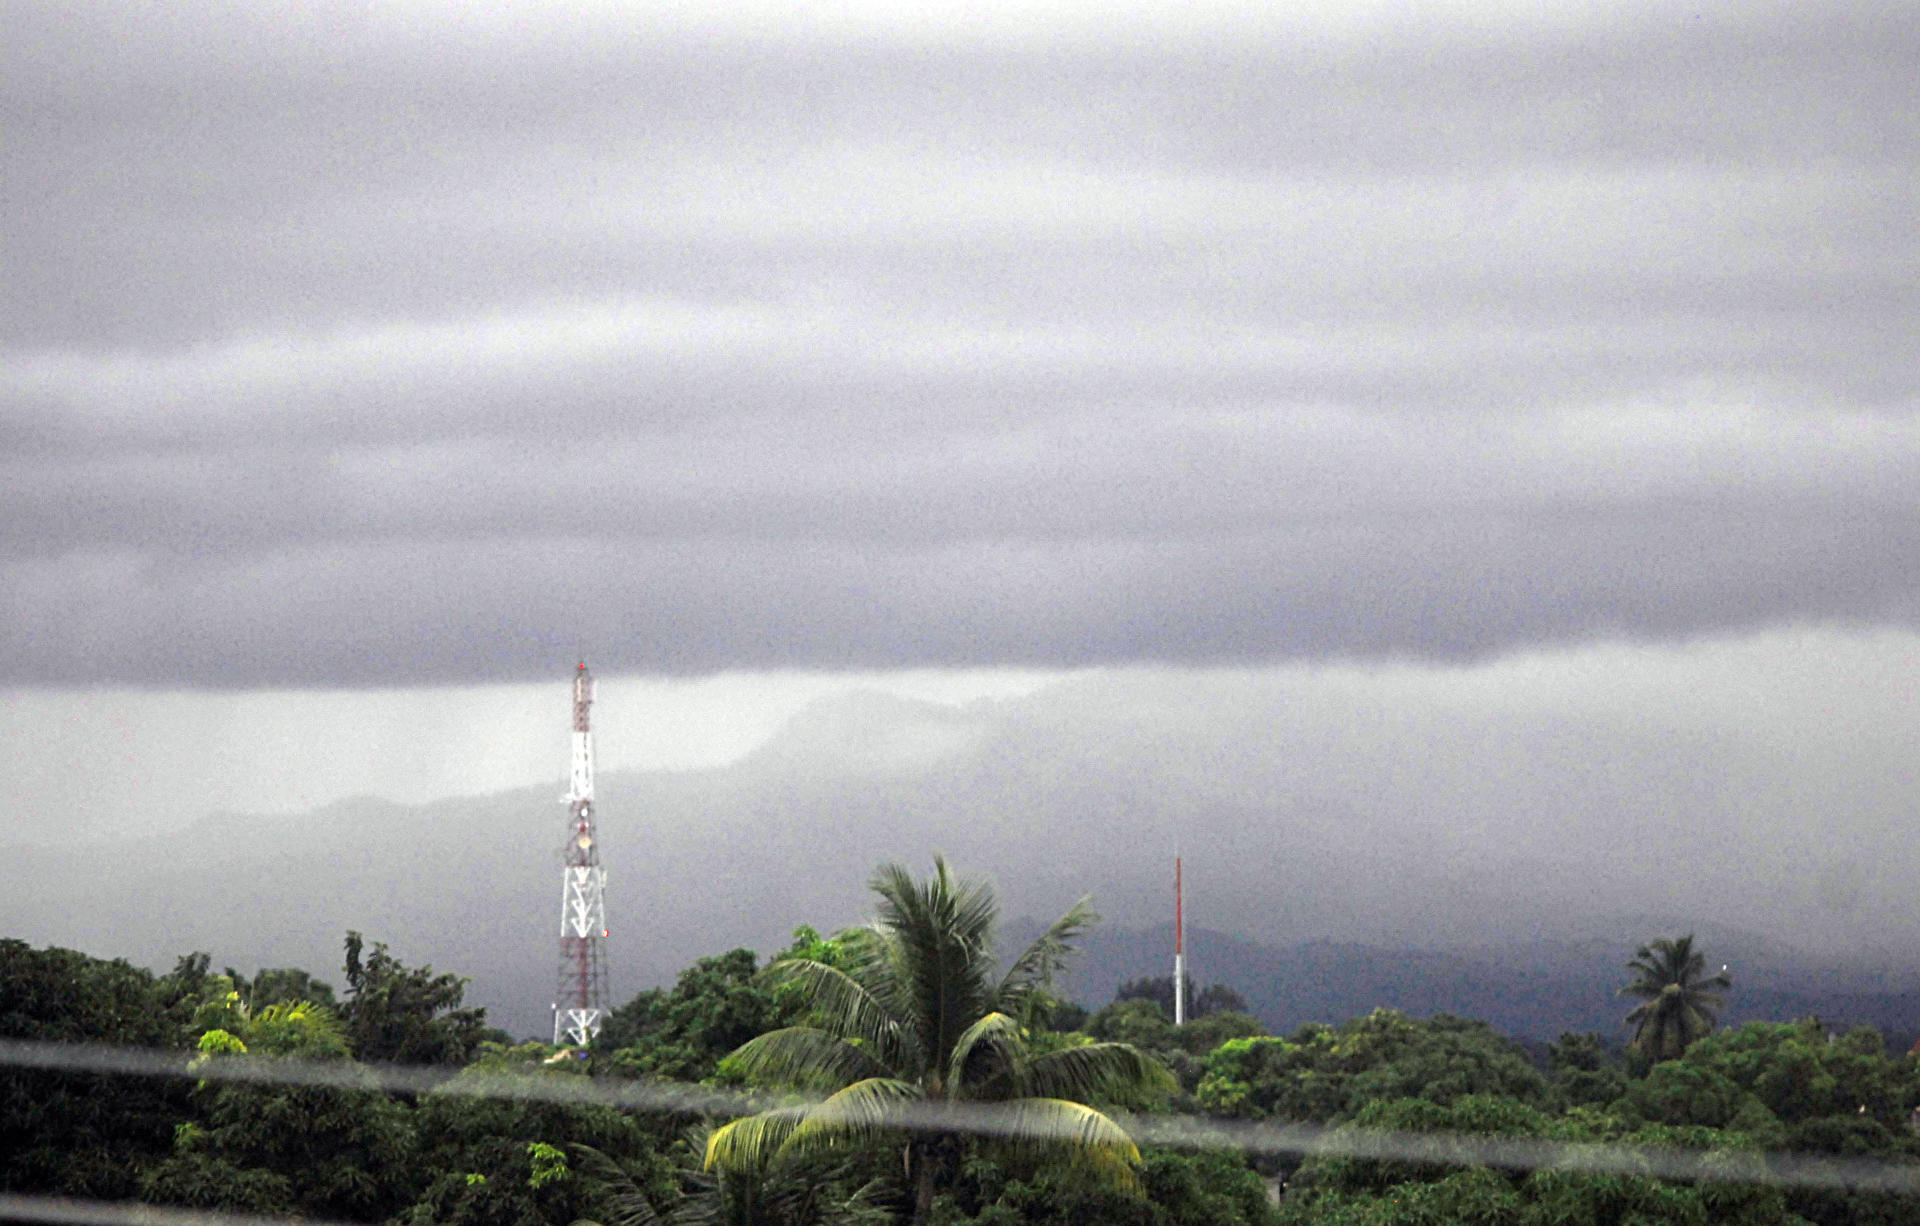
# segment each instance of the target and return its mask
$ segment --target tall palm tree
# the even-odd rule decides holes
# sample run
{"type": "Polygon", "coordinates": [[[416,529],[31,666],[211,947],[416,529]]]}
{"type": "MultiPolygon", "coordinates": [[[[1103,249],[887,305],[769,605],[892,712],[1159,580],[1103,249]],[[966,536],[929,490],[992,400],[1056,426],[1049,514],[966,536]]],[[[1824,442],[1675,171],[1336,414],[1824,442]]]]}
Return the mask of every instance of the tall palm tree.
{"type": "Polygon", "coordinates": [[[1624,1022],[1636,1029],[1629,1049],[1659,1061],[1679,1058],[1692,1043],[1710,1033],[1717,1023],[1717,1010],[1724,1002],[1723,992],[1733,986],[1725,967],[1711,977],[1704,976],[1704,956],[1693,948],[1693,934],[1676,939],[1662,938],[1640,948],[1628,967],[1637,977],[1617,994],[1636,997],[1642,1001],[1629,1012],[1624,1022]]]}
{"type": "Polygon", "coordinates": [[[705,1155],[708,1168],[763,1168],[771,1157],[838,1152],[882,1138],[903,1139],[906,1172],[915,1194],[914,1222],[927,1221],[937,1185],[954,1166],[964,1145],[960,1129],[940,1127],[939,1115],[963,1103],[1001,1103],[1005,1113],[996,1140],[1018,1151],[1067,1159],[1114,1184],[1134,1187],[1138,1150],[1119,1124],[1083,1101],[1101,1095],[1122,1099],[1168,1091],[1174,1082],[1163,1065],[1129,1045],[1107,1042],[1037,1051],[1021,1019],[1031,1019],[1081,932],[1096,918],[1082,898],[999,975],[992,942],[998,907],[984,883],[957,880],[938,857],[932,877],[918,882],[899,864],[882,865],[869,884],[879,896],[879,918],[843,938],[847,970],[803,958],[776,963],[768,973],[796,984],[812,1007],[811,1023],[770,1032],[745,1043],[734,1055],[746,1073],[772,1083],[829,1093],[816,1105],[780,1109],[734,1121],[711,1134],[705,1155]]]}

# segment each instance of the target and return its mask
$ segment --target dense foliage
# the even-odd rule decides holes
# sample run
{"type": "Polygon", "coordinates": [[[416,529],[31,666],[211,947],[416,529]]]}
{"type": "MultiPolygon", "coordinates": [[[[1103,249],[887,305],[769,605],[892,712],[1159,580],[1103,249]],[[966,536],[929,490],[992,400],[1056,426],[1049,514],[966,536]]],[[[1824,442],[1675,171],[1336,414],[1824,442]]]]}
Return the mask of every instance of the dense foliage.
{"type": "Polygon", "coordinates": [[[825,938],[805,927],[768,962],[741,948],[696,960],[671,987],[644,992],[614,1012],[594,1051],[572,1054],[491,1031],[457,976],[403,964],[385,945],[348,936],[342,992],[298,967],[215,973],[207,954],[186,955],[165,976],[119,961],[0,940],[0,1039],[103,1043],[171,1052],[186,1077],[153,1079],[0,1067],[0,1189],[409,1226],[553,1226],[712,1222],[875,1224],[916,1217],[952,1226],[1109,1222],[1132,1226],[1646,1223],[1845,1226],[1920,1222],[1920,1198],[1768,1181],[1787,1152],[1801,1171],[1840,1177],[1860,1158],[1920,1169],[1920,1058],[1889,1051],[1872,1029],[1834,1033],[1811,1019],[1712,1029],[1712,997],[1726,991],[1688,941],[1650,942],[1633,963],[1636,1045],[1626,1051],[1599,1034],[1565,1034],[1537,1059],[1478,1021],[1386,1011],[1270,1036],[1221,984],[1186,1027],[1170,1024],[1170,981],[1137,980],[1092,1014],[1053,999],[1045,986],[1086,913],[1072,911],[1010,975],[990,957],[991,899],[962,881],[884,877],[881,925],[825,938]],[[785,1145],[808,1112],[792,1111],[762,1129],[753,1161],[709,1162],[729,1121],[532,1101],[523,1091],[593,1078],[868,1089],[842,1101],[1018,1096],[1052,1085],[1118,1131],[1132,1112],[1197,1112],[1223,1122],[1321,1125],[1334,1144],[1250,1159],[1228,1143],[1193,1149],[1108,1147],[1128,1177],[1050,1146],[886,1127],[813,1127],[820,1145],[785,1145]],[[1365,1147],[1379,1139],[1491,1139],[1633,1146],[1621,1168],[1604,1172],[1365,1147]],[[327,1085],[276,1086],[207,1078],[210,1070],[289,1060],[341,1073],[327,1085]],[[365,1064],[390,1061],[436,1069],[440,1088],[403,1096],[384,1091],[365,1064]],[[1697,1161],[1688,1169],[1651,1166],[1661,1154],[1697,1161]]]}

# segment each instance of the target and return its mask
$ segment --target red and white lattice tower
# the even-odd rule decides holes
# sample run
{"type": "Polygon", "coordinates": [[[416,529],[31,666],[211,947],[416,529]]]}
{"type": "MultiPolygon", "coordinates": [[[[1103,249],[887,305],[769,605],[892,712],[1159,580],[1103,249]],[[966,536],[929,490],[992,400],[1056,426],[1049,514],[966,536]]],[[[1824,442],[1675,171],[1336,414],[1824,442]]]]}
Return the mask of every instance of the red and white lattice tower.
{"type": "Polygon", "coordinates": [[[578,667],[573,687],[572,760],[569,791],[561,800],[569,806],[570,826],[565,850],[559,974],[554,1007],[554,1044],[587,1045],[599,1032],[607,1010],[606,968],[604,942],[608,934],[604,903],[605,871],[601,864],[594,810],[593,753],[589,714],[596,683],[582,661],[578,667]]]}

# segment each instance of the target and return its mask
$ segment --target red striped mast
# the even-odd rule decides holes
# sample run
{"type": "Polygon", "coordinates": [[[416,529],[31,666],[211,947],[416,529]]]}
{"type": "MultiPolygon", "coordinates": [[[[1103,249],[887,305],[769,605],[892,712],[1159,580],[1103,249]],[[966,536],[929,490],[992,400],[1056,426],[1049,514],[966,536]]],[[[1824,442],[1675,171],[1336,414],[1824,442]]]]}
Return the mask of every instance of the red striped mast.
{"type": "Polygon", "coordinates": [[[1173,999],[1174,1005],[1174,1023],[1177,1027],[1185,1022],[1185,982],[1182,861],[1176,852],[1175,893],[1175,945],[1173,999]]]}

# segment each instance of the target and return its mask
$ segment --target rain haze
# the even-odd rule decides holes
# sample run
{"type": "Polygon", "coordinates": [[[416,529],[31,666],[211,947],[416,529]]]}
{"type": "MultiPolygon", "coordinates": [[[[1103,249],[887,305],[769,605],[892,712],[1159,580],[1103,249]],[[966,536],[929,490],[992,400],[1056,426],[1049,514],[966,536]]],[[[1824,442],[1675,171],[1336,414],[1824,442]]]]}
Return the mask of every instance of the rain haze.
{"type": "MultiPolygon", "coordinates": [[[[627,985],[739,940],[858,919],[872,863],[949,851],[1036,915],[1090,892],[1122,924],[1161,919],[1166,861],[1182,846],[1204,916],[1253,938],[1520,939],[1573,912],[1735,925],[1827,953],[1888,955],[1920,939],[1920,710],[1920,84],[1920,19],[1901,3],[850,6],[800,17],[787,8],[324,2],[302,5],[7,5],[0,59],[0,694],[0,844],[194,858],[234,814],[338,844],[349,873],[362,820],[428,823],[449,869],[473,852],[453,815],[525,790],[523,845],[487,854],[556,877],[571,669],[594,666],[607,847],[625,843],[609,906],[659,941],[627,985]],[[673,851],[707,829],[735,847],[834,845],[821,861],[741,853],[720,892],[666,879],[673,851]],[[750,779],[798,797],[785,807],[727,810],[750,779]]],[[[153,906],[154,933],[86,926],[18,895],[1,919],[12,934],[154,959],[201,940],[183,900],[153,906]]],[[[452,930],[519,931],[549,946],[546,889],[525,914],[413,916],[404,934],[324,905],[313,922],[456,960],[452,930]]],[[[216,958],[272,957],[231,932],[216,958]]]]}

